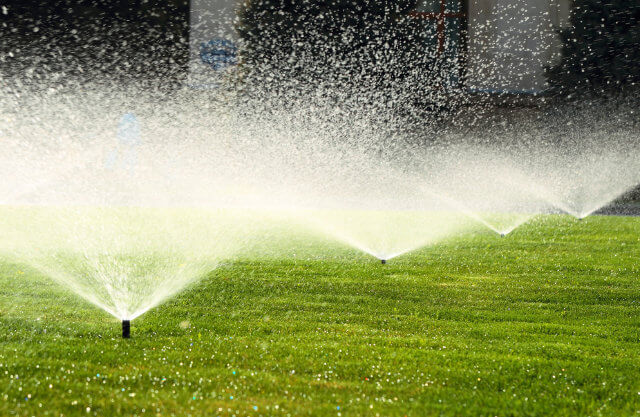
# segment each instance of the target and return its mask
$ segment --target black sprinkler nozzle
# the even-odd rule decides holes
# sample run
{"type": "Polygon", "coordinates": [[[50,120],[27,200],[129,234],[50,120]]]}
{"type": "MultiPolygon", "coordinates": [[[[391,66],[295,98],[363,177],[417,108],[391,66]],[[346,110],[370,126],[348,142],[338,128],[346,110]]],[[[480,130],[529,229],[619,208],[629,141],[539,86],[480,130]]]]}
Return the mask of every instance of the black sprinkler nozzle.
{"type": "Polygon", "coordinates": [[[387,261],[385,259],[381,259],[381,264],[384,264],[382,265],[386,264],[387,261]]]}
{"type": "Polygon", "coordinates": [[[130,338],[130,320],[123,320],[122,323],[122,337],[125,338],[130,338]]]}
{"type": "Polygon", "coordinates": [[[506,235],[505,233],[501,233],[500,235],[503,239],[506,235]]]}

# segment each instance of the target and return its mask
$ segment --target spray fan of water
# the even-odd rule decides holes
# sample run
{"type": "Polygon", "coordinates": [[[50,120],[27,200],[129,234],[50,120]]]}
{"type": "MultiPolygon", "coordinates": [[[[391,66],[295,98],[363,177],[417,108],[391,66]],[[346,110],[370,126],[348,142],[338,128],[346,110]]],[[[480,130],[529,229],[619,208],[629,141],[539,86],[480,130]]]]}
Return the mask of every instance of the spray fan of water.
{"type": "MultiPolygon", "coordinates": [[[[535,215],[563,210],[579,217],[594,212],[640,181],[637,151],[627,134],[582,145],[581,150],[527,138],[525,147],[505,150],[474,144],[473,138],[441,132],[438,146],[416,146],[414,140],[389,128],[386,120],[377,120],[368,111],[356,118],[340,116],[336,109],[313,103],[262,112],[231,103],[222,93],[181,90],[158,97],[145,91],[108,89],[97,87],[36,93],[6,100],[1,124],[2,216],[2,250],[37,268],[102,309],[123,320],[132,320],[191,284],[223,262],[256,245],[268,245],[259,235],[276,211],[281,218],[329,236],[383,260],[483,227],[505,236],[535,215]]],[[[582,132],[597,137],[600,132],[582,132]]]]}
{"type": "Polygon", "coordinates": [[[119,319],[132,320],[181,290],[215,268],[222,261],[232,256],[243,244],[238,230],[230,220],[238,215],[221,211],[174,208],[100,207],[32,207],[8,207],[2,210],[2,229],[6,237],[12,241],[11,253],[18,259],[34,267],[119,319]]]}

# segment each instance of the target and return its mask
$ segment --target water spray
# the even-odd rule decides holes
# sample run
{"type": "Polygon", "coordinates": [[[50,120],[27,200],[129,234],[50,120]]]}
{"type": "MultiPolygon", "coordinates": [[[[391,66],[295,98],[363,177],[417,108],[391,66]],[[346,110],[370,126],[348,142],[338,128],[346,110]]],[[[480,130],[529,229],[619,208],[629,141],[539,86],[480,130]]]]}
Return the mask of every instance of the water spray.
{"type": "Polygon", "coordinates": [[[130,338],[130,320],[122,320],[122,337],[125,338],[130,338]]]}

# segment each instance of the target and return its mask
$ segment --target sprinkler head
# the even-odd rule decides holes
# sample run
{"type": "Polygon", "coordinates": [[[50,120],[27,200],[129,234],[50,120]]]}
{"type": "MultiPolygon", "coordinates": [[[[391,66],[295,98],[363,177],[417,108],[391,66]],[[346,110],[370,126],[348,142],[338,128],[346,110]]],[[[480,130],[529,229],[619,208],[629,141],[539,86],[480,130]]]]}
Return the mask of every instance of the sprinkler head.
{"type": "Polygon", "coordinates": [[[381,264],[384,264],[382,265],[386,264],[387,261],[385,259],[381,259],[381,264]]]}
{"type": "Polygon", "coordinates": [[[507,235],[505,233],[501,233],[500,236],[502,238],[503,238],[507,235]]]}
{"type": "Polygon", "coordinates": [[[130,338],[130,320],[122,320],[122,337],[125,338],[130,338]]]}

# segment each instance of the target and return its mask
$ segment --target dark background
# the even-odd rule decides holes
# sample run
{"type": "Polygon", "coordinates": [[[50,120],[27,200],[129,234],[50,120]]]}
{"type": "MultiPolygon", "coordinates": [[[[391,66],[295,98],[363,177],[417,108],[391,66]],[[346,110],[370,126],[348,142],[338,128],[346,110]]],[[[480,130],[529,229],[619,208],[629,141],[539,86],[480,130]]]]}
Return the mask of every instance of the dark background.
{"type": "Polygon", "coordinates": [[[160,76],[177,79],[183,76],[188,63],[189,9],[189,0],[0,0],[0,71],[5,75],[33,70],[35,75],[45,77],[54,73],[69,75],[85,74],[110,76],[117,78],[143,78],[151,76],[160,76]]]}

